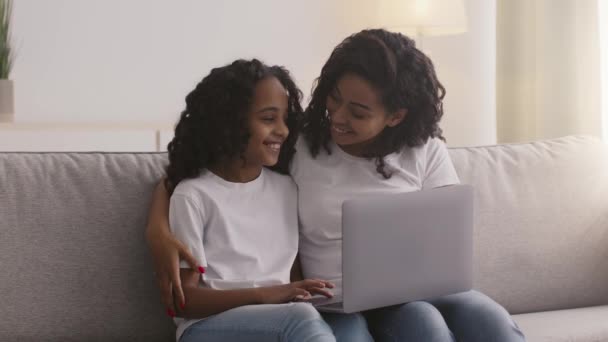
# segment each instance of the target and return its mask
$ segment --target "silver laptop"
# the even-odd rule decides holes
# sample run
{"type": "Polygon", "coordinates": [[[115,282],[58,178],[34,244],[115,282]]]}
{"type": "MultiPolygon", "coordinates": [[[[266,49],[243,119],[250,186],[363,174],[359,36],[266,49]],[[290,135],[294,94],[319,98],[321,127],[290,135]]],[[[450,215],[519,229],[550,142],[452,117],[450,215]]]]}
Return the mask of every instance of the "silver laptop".
{"type": "Polygon", "coordinates": [[[335,298],[313,297],[310,301],[320,311],[350,313],[467,291],[472,288],[473,236],[473,187],[466,185],[456,185],[436,189],[396,194],[369,195],[344,202],[342,208],[342,288],[338,289],[335,298]]]}

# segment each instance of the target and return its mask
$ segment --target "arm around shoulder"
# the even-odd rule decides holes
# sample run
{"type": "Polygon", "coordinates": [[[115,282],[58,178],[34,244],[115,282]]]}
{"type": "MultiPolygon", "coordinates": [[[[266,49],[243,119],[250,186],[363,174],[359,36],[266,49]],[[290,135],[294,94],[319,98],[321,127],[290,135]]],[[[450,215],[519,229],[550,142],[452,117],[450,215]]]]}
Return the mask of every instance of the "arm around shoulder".
{"type": "Polygon", "coordinates": [[[179,262],[180,258],[186,260],[194,270],[198,270],[198,265],[195,259],[189,251],[171,233],[169,221],[169,204],[170,198],[163,178],[154,189],[145,236],[151,253],[163,304],[171,311],[175,310],[177,306],[176,303],[184,303],[185,299],[181,285],[179,273],[179,262]],[[174,303],[173,299],[174,295],[178,297],[178,301],[174,303]]]}
{"type": "Polygon", "coordinates": [[[155,188],[153,193],[152,200],[148,216],[148,222],[146,228],[146,238],[149,244],[157,239],[164,234],[170,234],[169,223],[169,207],[170,197],[165,186],[165,180],[163,177],[155,188]]]}

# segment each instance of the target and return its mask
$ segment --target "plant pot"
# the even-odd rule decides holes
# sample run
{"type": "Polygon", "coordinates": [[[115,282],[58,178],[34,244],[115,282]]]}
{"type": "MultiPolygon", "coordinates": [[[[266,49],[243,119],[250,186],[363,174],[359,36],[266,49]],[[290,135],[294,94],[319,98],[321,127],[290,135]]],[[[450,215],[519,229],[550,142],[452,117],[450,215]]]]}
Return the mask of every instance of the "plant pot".
{"type": "Polygon", "coordinates": [[[5,79],[0,79],[0,123],[14,122],[14,100],[13,81],[5,79]]]}

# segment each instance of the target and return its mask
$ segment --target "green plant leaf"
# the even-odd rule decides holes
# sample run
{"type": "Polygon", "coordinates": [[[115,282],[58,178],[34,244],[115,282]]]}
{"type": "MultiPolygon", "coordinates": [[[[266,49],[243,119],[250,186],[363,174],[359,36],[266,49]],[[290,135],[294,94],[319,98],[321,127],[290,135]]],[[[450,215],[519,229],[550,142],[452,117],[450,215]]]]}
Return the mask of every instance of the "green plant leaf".
{"type": "Polygon", "coordinates": [[[12,12],[12,0],[0,0],[0,79],[8,79],[10,74],[13,62],[13,51],[11,47],[11,32],[10,28],[12,12]]]}

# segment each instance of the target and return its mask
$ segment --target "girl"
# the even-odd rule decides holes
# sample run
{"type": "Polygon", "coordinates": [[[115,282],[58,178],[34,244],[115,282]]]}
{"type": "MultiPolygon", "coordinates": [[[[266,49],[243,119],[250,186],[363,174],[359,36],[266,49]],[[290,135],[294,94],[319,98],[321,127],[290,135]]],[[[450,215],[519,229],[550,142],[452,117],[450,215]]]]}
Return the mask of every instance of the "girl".
{"type": "MultiPolygon", "coordinates": [[[[382,30],[365,30],[347,38],[336,47],[322,69],[304,117],[303,136],[296,145],[297,152],[291,165],[293,177],[299,189],[300,241],[300,255],[303,273],[307,277],[320,277],[340,284],[341,276],[341,202],[369,192],[405,192],[457,184],[459,180],[450,159],[438,124],[443,114],[442,101],[445,91],[437,79],[431,60],[417,49],[414,42],[403,35],[382,30]]],[[[420,301],[354,314],[323,314],[338,340],[356,341],[345,337],[348,332],[357,331],[357,341],[372,341],[372,336],[379,341],[524,341],[523,335],[504,308],[479,292],[471,291],[426,301],[420,301]]],[[[156,266],[163,272],[175,273],[167,262],[178,259],[178,254],[187,255],[186,251],[159,232],[167,232],[166,213],[151,213],[150,235],[153,253],[165,259],[156,266]]],[[[162,194],[157,194],[156,202],[162,201],[162,194]]],[[[163,209],[159,206],[152,211],[163,209]]]]}
{"type": "MultiPolygon", "coordinates": [[[[176,318],[178,341],[255,341],[260,340],[293,341],[335,341],[331,331],[311,304],[289,302],[309,298],[313,293],[330,296],[325,287],[333,287],[329,282],[311,279],[290,283],[290,271],[297,252],[298,235],[296,186],[287,174],[287,166],[293,155],[300,107],[300,93],[286,70],[276,66],[268,67],[256,60],[249,61],[239,60],[227,66],[213,69],[186,98],[186,107],[175,129],[175,136],[169,145],[169,163],[165,185],[170,193],[169,219],[173,235],[191,251],[200,268],[196,272],[186,267],[180,270],[180,281],[186,300],[180,297],[178,312],[184,318],[176,318]]],[[[168,315],[176,316],[171,307],[168,315]]]]}

